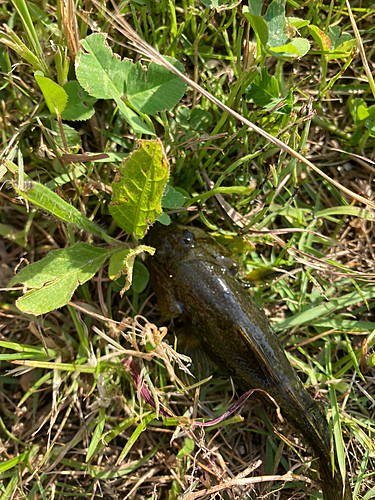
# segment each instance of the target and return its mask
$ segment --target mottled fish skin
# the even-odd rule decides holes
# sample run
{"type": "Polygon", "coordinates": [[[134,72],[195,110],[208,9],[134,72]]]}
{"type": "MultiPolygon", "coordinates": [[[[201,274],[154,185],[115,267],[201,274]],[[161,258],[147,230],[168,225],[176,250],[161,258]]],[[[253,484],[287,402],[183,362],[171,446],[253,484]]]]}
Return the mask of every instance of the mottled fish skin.
{"type": "Polygon", "coordinates": [[[290,364],[280,343],[264,313],[244,290],[234,276],[224,249],[201,229],[173,224],[168,227],[155,226],[147,237],[147,244],[156,248],[156,252],[149,265],[153,285],[162,314],[168,317],[184,316],[190,326],[191,335],[195,335],[207,354],[228,376],[232,376],[243,389],[260,388],[272,396],[280,406],[282,414],[301,434],[318,458],[322,489],[325,500],[348,500],[352,498],[348,482],[344,485],[337,466],[332,470],[332,457],[328,425],[322,410],[311,397],[290,364]]]}

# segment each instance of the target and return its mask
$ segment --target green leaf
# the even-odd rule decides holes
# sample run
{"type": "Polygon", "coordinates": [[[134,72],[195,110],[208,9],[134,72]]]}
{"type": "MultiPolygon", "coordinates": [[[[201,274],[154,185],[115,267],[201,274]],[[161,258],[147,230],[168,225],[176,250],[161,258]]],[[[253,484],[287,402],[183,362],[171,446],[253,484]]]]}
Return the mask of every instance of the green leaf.
{"type": "Polygon", "coordinates": [[[261,18],[261,2],[251,2],[249,7],[243,6],[243,13],[250,23],[257,37],[258,42],[271,54],[275,57],[292,58],[301,57],[309,51],[310,47],[310,43],[304,38],[294,38],[299,28],[308,25],[310,22],[295,18],[286,18],[285,13],[285,4],[284,0],[274,0],[269,6],[265,16],[261,18]]]}
{"type": "Polygon", "coordinates": [[[179,208],[183,206],[185,202],[185,198],[182,193],[181,193],[177,191],[171,186],[167,184],[165,187],[161,203],[162,208],[173,209],[179,208]]]}
{"type": "Polygon", "coordinates": [[[89,120],[95,112],[93,106],[97,100],[96,98],[91,96],[75,81],[70,81],[63,86],[68,96],[68,103],[65,109],[61,114],[61,118],[64,120],[77,121],[89,120]]]}
{"type": "Polygon", "coordinates": [[[285,14],[284,0],[274,0],[269,6],[265,15],[264,18],[267,24],[269,36],[268,39],[268,45],[273,48],[286,45],[290,39],[286,32],[286,26],[287,24],[285,14]]]}
{"type": "MultiPolygon", "coordinates": [[[[78,132],[73,128],[63,123],[62,125],[63,131],[68,148],[76,148],[77,146],[81,146],[81,138],[78,132]]],[[[57,120],[51,120],[51,129],[55,134],[53,137],[53,139],[60,148],[65,148],[64,143],[61,134],[60,128],[58,124],[57,120]]]]}
{"type": "Polygon", "coordinates": [[[13,187],[17,193],[34,205],[48,212],[63,221],[92,234],[103,237],[106,241],[114,243],[105,233],[104,231],[86,217],[74,207],[62,199],[62,198],[42,184],[36,182],[26,181],[21,189],[14,182],[13,187]]]}
{"type": "Polygon", "coordinates": [[[348,33],[342,33],[341,37],[340,35],[340,31],[341,31],[340,27],[336,25],[337,26],[330,26],[329,29],[328,34],[331,41],[331,49],[332,51],[336,51],[340,45],[350,40],[352,40],[352,36],[348,33]]]}
{"type": "Polygon", "coordinates": [[[326,330],[330,330],[335,329],[339,332],[368,332],[375,329],[375,322],[371,322],[354,320],[350,320],[342,319],[340,316],[338,319],[316,320],[313,326],[317,329],[323,328],[326,330]]]}
{"type": "MultiPolygon", "coordinates": [[[[163,438],[161,438],[154,448],[148,453],[143,456],[142,458],[135,462],[131,461],[127,467],[119,467],[111,468],[103,470],[103,468],[99,467],[91,467],[89,470],[89,474],[94,477],[101,481],[122,477],[127,474],[133,474],[134,476],[134,471],[144,465],[155,455],[163,441],[163,438]]],[[[62,459],[62,463],[66,460],[66,464],[70,467],[74,464],[77,468],[81,468],[79,466],[80,462],[71,460],[62,459]]],[[[86,472],[86,469],[82,468],[80,469],[86,472]]]]}
{"type": "Polygon", "coordinates": [[[85,174],[82,170],[82,169],[81,165],[78,169],[78,167],[72,167],[69,172],[60,175],[55,177],[49,181],[45,183],[45,187],[51,190],[53,190],[68,183],[72,182],[73,176],[74,176],[78,179],[84,175],[85,174]]]}
{"type": "Polygon", "coordinates": [[[139,416],[134,417],[126,419],[116,426],[114,427],[111,426],[111,430],[104,435],[102,440],[98,444],[96,452],[98,452],[102,449],[107,445],[120,434],[124,432],[127,429],[132,426],[139,420],[139,416]]]}
{"type": "Polygon", "coordinates": [[[262,0],[251,0],[253,1],[249,2],[249,6],[243,6],[243,10],[244,14],[246,12],[250,16],[261,16],[262,6],[262,0]]]}
{"type": "Polygon", "coordinates": [[[37,71],[34,75],[35,79],[43,94],[47,105],[51,114],[56,115],[56,111],[61,114],[64,109],[65,109],[68,99],[67,93],[65,91],[62,87],[50,79],[44,76],[41,72],[37,71]]]}
{"type": "Polygon", "coordinates": [[[252,100],[257,106],[267,108],[265,109],[270,109],[279,103],[282,99],[279,98],[279,86],[277,80],[274,76],[269,75],[266,67],[262,67],[261,75],[257,74],[253,82],[246,88],[246,92],[245,96],[248,101],[252,100]]]}
{"type": "MultiPolygon", "coordinates": [[[[361,461],[357,475],[356,482],[354,486],[353,493],[353,498],[356,499],[358,498],[357,495],[359,491],[360,487],[365,476],[367,470],[367,466],[369,458],[370,453],[370,449],[366,449],[365,448],[363,457],[361,461]]],[[[374,490],[375,492],[375,488],[374,486],[374,490]]]]}
{"type": "Polygon", "coordinates": [[[366,120],[375,118],[375,106],[368,107],[366,101],[361,98],[357,98],[350,101],[349,104],[349,108],[351,112],[353,118],[356,124],[362,124],[362,122],[366,120]]]}
{"type": "Polygon", "coordinates": [[[169,177],[169,165],[160,140],[153,141],[139,140],[137,149],[123,161],[112,185],[113,190],[112,201],[109,208],[111,214],[121,228],[130,234],[134,234],[138,238],[142,239],[148,228],[162,212],[161,203],[164,187],[169,177]]]}
{"type": "Polygon", "coordinates": [[[22,247],[29,249],[28,244],[27,246],[25,235],[25,231],[18,231],[13,228],[10,226],[3,224],[0,223],[0,236],[1,238],[5,238],[12,242],[16,243],[22,247]]]}
{"type": "MultiPolygon", "coordinates": [[[[127,84],[127,97],[132,106],[140,112],[146,114],[151,115],[166,109],[170,110],[180,101],[185,92],[185,83],[176,75],[162,66],[151,62],[146,73],[140,63],[132,66],[129,74],[127,84]]],[[[184,71],[183,65],[171,57],[166,58],[178,69],[182,72],[184,71]]]]}
{"type": "Polygon", "coordinates": [[[137,293],[141,293],[146,287],[149,281],[149,272],[145,265],[138,261],[134,262],[133,278],[132,289],[137,293]]]}
{"type": "Polygon", "coordinates": [[[163,225],[167,226],[171,224],[171,219],[169,215],[167,213],[163,212],[156,220],[163,225]]]}
{"type": "Polygon", "coordinates": [[[304,27],[309,25],[311,23],[307,20],[306,20],[294,17],[287,17],[287,23],[291,26],[295,28],[297,30],[299,30],[304,27]]]}
{"type": "Polygon", "coordinates": [[[366,120],[364,124],[367,129],[371,132],[371,136],[374,137],[375,137],[375,123],[370,120],[366,120]]]}
{"type": "Polygon", "coordinates": [[[296,38],[288,44],[281,46],[269,48],[269,52],[276,57],[283,57],[287,58],[296,57],[300,58],[307,54],[310,49],[310,43],[307,39],[303,38],[296,38]]]}
{"type": "Polygon", "coordinates": [[[312,24],[309,28],[311,34],[323,53],[327,54],[329,51],[328,60],[347,58],[355,47],[356,45],[356,40],[347,33],[343,33],[340,37],[340,28],[337,26],[333,26],[329,27],[329,36],[312,24]]]}
{"type": "Polygon", "coordinates": [[[183,447],[178,453],[176,457],[177,459],[181,459],[185,457],[187,454],[191,454],[194,448],[194,441],[191,439],[187,437],[185,439],[185,443],[183,447]]]}
{"type": "MultiPolygon", "coordinates": [[[[145,245],[141,245],[133,249],[128,249],[117,252],[110,258],[108,274],[111,280],[117,280],[121,275],[125,275],[126,278],[125,285],[120,293],[121,296],[129,289],[132,284],[133,274],[133,269],[135,262],[135,257],[143,252],[147,252],[151,255],[155,254],[155,249],[145,245]]],[[[148,281],[148,273],[147,275],[147,281],[142,290],[140,290],[141,286],[138,282],[135,291],[142,292],[148,281]]],[[[138,274],[146,275],[138,266],[138,274]]]]}
{"type": "Polygon", "coordinates": [[[213,119],[212,114],[204,110],[198,105],[191,111],[190,118],[190,127],[194,130],[198,131],[202,131],[206,129],[212,123],[213,119]]]}
{"type": "Polygon", "coordinates": [[[310,44],[306,38],[295,38],[298,28],[293,24],[302,25],[301,21],[296,18],[290,18],[291,22],[285,17],[285,4],[284,0],[274,0],[268,8],[264,18],[267,24],[269,35],[267,46],[269,52],[276,57],[282,57],[286,58],[301,57],[307,53],[310,48],[310,44]]]}
{"type": "Polygon", "coordinates": [[[95,33],[80,41],[87,54],[80,50],[77,55],[76,62],[76,76],[81,86],[92,96],[99,99],[114,99],[119,109],[135,133],[148,134],[155,134],[141,120],[139,116],[125,104],[123,100],[126,90],[126,82],[130,69],[134,66],[131,61],[125,59],[121,60],[118,56],[114,55],[106,43],[106,35],[95,33]]]}
{"type": "Polygon", "coordinates": [[[168,500],[178,500],[182,491],[182,488],[180,482],[175,479],[173,479],[168,494],[168,500]]]}
{"type": "Polygon", "coordinates": [[[261,46],[266,47],[268,40],[269,35],[268,31],[268,27],[266,22],[260,14],[261,10],[261,1],[257,0],[257,2],[250,2],[250,6],[243,6],[243,14],[248,20],[250,24],[256,35],[257,39],[261,46]],[[255,14],[256,11],[259,14],[255,14]],[[260,8],[258,7],[260,3],[260,8]]]}
{"type": "Polygon", "coordinates": [[[356,40],[353,38],[347,41],[346,41],[340,45],[339,46],[335,51],[331,51],[329,55],[328,60],[348,58],[357,44],[356,40]]]}
{"type": "Polygon", "coordinates": [[[76,61],[76,76],[81,86],[92,96],[98,99],[112,99],[114,94],[118,95],[120,98],[124,96],[126,91],[126,81],[130,70],[133,66],[132,60],[124,59],[122,60],[112,52],[106,41],[106,35],[98,33],[94,33],[79,42],[88,53],[84,53],[81,49],[78,53],[76,61]]]}
{"type": "MultiPolygon", "coordinates": [[[[17,342],[4,341],[0,341],[0,347],[7,349],[14,350],[18,352],[18,354],[23,353],[29,353],[35,356],[43,356],[47,357],[46,351],[43,346],[34,346],[26,344],[22,344],[17,342]]],[[[62,352],[54,351],[50,348],[47,353],[53,358],[62,352]]]]}
{"type": "Polygon", "coordinates": [[[114,251],[91,246],[78,241],[73,247],[50,251],[45,258],[26,267],[19,272],[17,276],[12,279],[9,286],[18,283],[22,283],[29,289],[16,303],[18,308],[23,312],[38,315],[60,308],[68,303],[77,287],[92,278],[99,268],[114,251]]]}
{"type": "Polygon", "coordinates": [[[264,18],[268,25],[274,23],[276,28],[278,22],[280,22],[281,21],[277,18],[284,18],[285,20],[285,0],[273,0],[268,7],[265,16],[264,14],[264,18]]]}
{"type": "Polygon", "coordinates": [[[185,105],[181,105],[177,107],[175,114],[175,119],[176,121],[183,130],[186,131],[189,129],[189,120],[190,112],[189,108],[185,105]]]}
{"type": "Polygon", "coordinates": [[[207,7],[212,9],[216,8],[217,9],[221,8],[224,6],[229,6],[226,8],[233,8],[237,7],[238,3],[232,0],[201,0],[201,3],[207,7]]]}
{"type": "Polygon", "coordinates": [[[151,8],[151,4],[152,0],[133,0],[133,3],[140,5],[145,5],[149,8],[151,8]]]}

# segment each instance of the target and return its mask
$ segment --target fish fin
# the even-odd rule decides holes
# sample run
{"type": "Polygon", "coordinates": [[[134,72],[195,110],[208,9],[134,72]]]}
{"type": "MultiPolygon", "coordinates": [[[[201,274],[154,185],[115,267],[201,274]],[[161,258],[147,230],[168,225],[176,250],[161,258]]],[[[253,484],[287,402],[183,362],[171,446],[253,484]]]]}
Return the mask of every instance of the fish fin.
{"type": "Polygon", "coordinates": [[[176,331],[177,343],[177,351],[187,356],[191,359],[191,363],[188,367],[188,370],[192,373],[193,377],[176,366],[176,374],[190,390],[192,385],[195,387],[199,382],[206,381],[216,369],[216,365],[212,362],[204,350],[200,341],[195,335],[190,332],[188,328],[184,327],[176,331]]]}
{"type": "Polygon", "coordinates": [[[242,329],[240,325],[236,325],[235,328],[242,338],[245,343],[250,346],[252,353],[257,359],[259,363],[267,373],[269,377],[277,382],[277,380],[275,380],[274,371],[273,367],[270,367],[268,361],[258,347],[258,350],[256,344],[252,343],[249,338],[248,334],[242,329]]]}

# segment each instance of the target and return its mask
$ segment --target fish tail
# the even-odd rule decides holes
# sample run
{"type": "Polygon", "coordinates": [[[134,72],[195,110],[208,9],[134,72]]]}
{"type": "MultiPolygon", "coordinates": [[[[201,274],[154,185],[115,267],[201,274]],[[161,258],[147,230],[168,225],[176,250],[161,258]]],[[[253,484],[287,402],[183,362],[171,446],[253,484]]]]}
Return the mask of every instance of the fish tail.
{"type": "Polygon", "coordinates": [[[293,398],[299,411],[299,416],[298,420],[295,424],[299,429],[301,433],[314,451],[318,458],[318,464],[320,480],[323,493],[324,500],[352,500],[351,488],[347,477],[343,479],[338,462],[336,448],[333,440],[333,448],[331,445],[330,435],[328,423],[323,413],[315,401],[314,402],[309,395],[308,398],[293,398]],[[303,420],[305,421],[304,428],[301,425],[303,420]]]}
{"type": "Polygon", "coordinates": [[[335,463],[335,469],[332,475],[332,468],[331,466],[328,468],[326,463],[320,461],[319,467],[319,471],[321,484],[323,495],[324,500],[352,500],[352,494],[350,485],[347,476],[344,481],[337,463],[335,463]]]}

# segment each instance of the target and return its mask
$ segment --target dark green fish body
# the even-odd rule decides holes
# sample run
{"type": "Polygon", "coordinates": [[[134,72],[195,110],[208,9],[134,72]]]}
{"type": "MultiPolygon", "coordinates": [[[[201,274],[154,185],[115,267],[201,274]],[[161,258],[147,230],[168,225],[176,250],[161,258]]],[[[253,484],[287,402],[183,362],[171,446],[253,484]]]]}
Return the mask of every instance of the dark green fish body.
{"type": "Polygon", "coordinates": [[[224,249],[203,231],[197,228],[174,225],[167,227],[157,227],[150,232],[146,243],[156,248],[156,253],[150,264],[151,277],[161,311],[165,316],[174,317],[184,313],[186,333],[197,339],[214,363],[236,380],[243,389],[258,388],[267,392],[280,406],[282,415],[298,430],[313,450],[318,459],[324,499],[333,500],[351,499],[350,487],[346,484],[345,493],[340,473],[337,468],[333,471],[328,424],[320,408],[310,396],[289,362],[279,341],[264,313],[244,290],[233,274],[232,263],[224,254],[224,249]]]}

